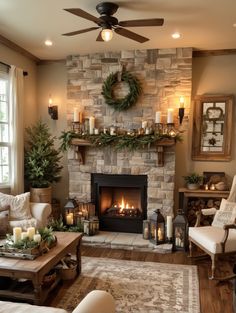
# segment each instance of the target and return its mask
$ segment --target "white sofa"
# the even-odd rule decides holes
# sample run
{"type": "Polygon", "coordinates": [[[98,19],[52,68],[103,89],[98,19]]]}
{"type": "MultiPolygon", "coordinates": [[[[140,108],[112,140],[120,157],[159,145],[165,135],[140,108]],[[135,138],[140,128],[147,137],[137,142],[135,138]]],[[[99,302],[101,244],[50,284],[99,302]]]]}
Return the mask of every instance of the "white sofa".
{"type": "Polygon", "coordinates": [[[10,220],[9,223],[11,228],[16,227],[22,227],[23,229],[32,226],[38,228],[45,227],[47,224],[48,219],[51,212],[52,211],[51,206],[49,203],[35,203],[31,202],[30,205],[30,210],[32,217],[32,218],[21,220],[10,220]]]}
{"type": "MultiPolygon", "coordinates": [[[[113,297],[108,292],[101,290],[93,290],[79,303],[72,313],[115,313],[115,302],[113,297]]],[[[32,305],[24,303],[20,303],[5,301],[0,301],[0,313],[13,313],[11,312],[18,313],[68,313],[64,309],[49,307],[32,305]]]]}

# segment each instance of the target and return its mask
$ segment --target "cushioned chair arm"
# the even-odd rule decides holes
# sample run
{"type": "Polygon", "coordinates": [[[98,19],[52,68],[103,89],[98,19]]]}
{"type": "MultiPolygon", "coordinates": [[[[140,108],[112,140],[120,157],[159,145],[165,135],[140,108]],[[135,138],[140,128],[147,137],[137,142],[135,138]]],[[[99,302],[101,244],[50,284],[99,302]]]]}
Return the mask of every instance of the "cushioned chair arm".
{"type": "Polygon", "coordinates": [[[50,216],[51,210],[51,205],[48,203],[35,203],[31,202],[30,205],[31,213],[34,218],[39,222],[39,226],[41,227],[45,227],[47,225],[49,214],[50,216]]]}
{"type": "Polygon", "coordinates": [[[226,252],[225,251],[225,245],[228,238],[229,233],[229,229],[236,229],[236,224],[226,224],[228,225],[224,225],[223,229],[225,230],[224,236],[222,242],[221,241],[222,253],[226,252]]]}
{"type": "Polygon", "coordinates": [[[199,227],[200,225],[200,224],[202,213],[201,211],[197,211],[196,214],[196,218],[197,216],[196,222],[194,226],[195,227],[199,227]]]}
{"type": "Polygon", "coordinates": [[[200,225],[202,215],[206,216],[215,215],[215,214],[217,210],[216,208],[210,208],[208,209],[203,209],[199,211],[196,212],[197,219],[195,224],[194,227],[199,227],[200,225]]]}

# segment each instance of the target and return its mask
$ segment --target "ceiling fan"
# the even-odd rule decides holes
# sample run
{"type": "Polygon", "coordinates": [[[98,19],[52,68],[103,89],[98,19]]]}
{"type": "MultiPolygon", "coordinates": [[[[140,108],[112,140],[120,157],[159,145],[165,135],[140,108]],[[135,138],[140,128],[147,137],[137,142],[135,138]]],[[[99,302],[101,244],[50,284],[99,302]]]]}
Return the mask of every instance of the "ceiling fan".
{"type": "Polygon", "coordinates": [[[66,11],[75,15],[91,21],[98,25],[97,27],[92,27],[84,29],[63,34],[65,36],[71,36],[92,31],[101,28],[101,30],[96,40],[97,41],[107,41],[111,40],[113,35],[113,31],[118,34],[138,42],[143,43],[149,40],[149,39],[131,31],[130,31],[122,27],[133,27],[156,26],[162,26],[164,22],[163,18],[144,19],[123,21],[118,21],[113,15],[117,10],[119,8],[118,4],[109,2],[100,2],[96,7],[97,12],[100,14],[100,17],[96,17],[79,8],[63,9],[66,11]]]}

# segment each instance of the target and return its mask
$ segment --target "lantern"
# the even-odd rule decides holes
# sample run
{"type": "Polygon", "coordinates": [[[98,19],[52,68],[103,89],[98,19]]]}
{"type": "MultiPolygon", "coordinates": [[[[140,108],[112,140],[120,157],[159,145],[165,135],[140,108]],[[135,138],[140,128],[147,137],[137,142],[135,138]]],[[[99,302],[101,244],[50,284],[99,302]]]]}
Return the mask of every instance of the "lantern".
{"type": "Polygon", "coordinates": [[[143,223],[143,239],[147,239],[145,240],[149,239],[150,235],[150,221],[148,220],[144,220],[143,223]]]}
{"type": "Polygon", "coordinates": [[[99,230],[99,222],[98,218],[95,217],[91,220],[84,220],[83,226],[84,228],[84,234],[90,236],[97,234],[99,230]]]}
{"type": "Polygon", "coordinates": [[[159,209],[157,209],[150,218],[150,241],[157,245],[165,243],[165,220],[159,209]]]}
{"type": "Polygon", "coordinates": [[[76,224],[76,221],[75,214],[78,209],[78,205],[76,200],[74,199],[68,199],[68,200],[65,206],[64,205],[65,215],[65,222],[67,226],[71,226],[76,224]]]}
{"type": "Polygon", "coordinates": [[[173,251],[187,251],[188,247],[188,222],[186,217],[183,211],[182,210],[178,210],[177,216],[175,218],[173,222],[173,251]]]}

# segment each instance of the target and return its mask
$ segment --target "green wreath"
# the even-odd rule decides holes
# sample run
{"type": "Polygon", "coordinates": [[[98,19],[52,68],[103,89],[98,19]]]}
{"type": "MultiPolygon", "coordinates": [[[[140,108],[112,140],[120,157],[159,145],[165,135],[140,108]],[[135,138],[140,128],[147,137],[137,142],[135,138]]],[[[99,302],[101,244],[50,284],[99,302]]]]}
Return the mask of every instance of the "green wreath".
{"type": "Polygon", "coordinates": [[[102,88],[102,95],[104,96],[105,100],[106,103],[111,106],[117,111],[127,110],[129,108],[134,104],[135,104],[142,90],[141,86],[137,78],[136,78],[130,73],[126,71],[125,71],[121,73],[118,73],[120,72],[112,73],[110,74],[105,81],[102,88]],[[120,80],[119,79],[119,75],[121,74],[121,81],[123,81],[127,83],[129,87],[129,92],[124,98],[118,99],[114,98],[113,89],[115,86],[120,80]]]}

